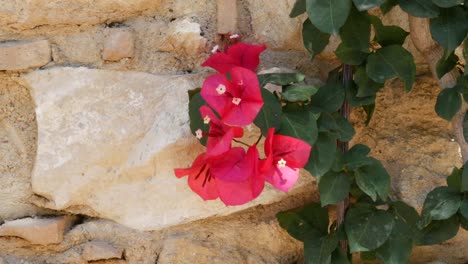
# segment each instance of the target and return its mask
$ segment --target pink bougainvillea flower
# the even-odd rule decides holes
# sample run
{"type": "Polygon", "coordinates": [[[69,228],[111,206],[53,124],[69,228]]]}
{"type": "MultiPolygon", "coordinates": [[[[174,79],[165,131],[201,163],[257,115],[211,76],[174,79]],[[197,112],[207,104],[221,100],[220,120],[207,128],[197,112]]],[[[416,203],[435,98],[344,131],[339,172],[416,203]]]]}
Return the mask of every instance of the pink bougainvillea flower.
{"type": "Polygon", "coordinates": [[[310,145],[303,141],[292,137],[281,135],[274,135],[274,128],[270,128],[266,139],[264,147],[266,159],[262,161],[261,171],[265,176],[265,180],[271,184],[277,189],[286,192],[294,185],[298,178],[299,174],[299,169],[304,167],[308,161],[311,149],[310,145]]]}
{"type": "Polygon", "coordinates": [[[209,157],[204,153],[198,156],[190,168],[184,169],[175,169],[175,175],[179,178],[188,175],[188,184],[192,190],[205,200],[211,200],[219,198],[227,205],[240,205],[248,202],[256,198],[262,192],[264,185],[264,180],[258,170],[258,152],[255,146],[249,148],[246,154],[244,149],[239,147],[233,148],[222,155],[215,157],[209,157]]]}
{"type": "Polygon", "coordinates": [[[228,48],[226,53],[219,52],[214,54],[207,59],[201,66],[210,67],[223,74],[227,73],[234,67],[239,66],[254,71],[258,67],[259,63],[259,56],[267,47],[263,45],[252,45],[244,43],[238,43],[233,45],[228,48]]]}
{"type": "Polygon", "coordinates": [[[232,81],[229,81],[227,77],[222,74],[218,74],[210,76],[206,79],[201,90],[201,95],[206,102],[216,111],[220,114],[222,122],[234,126],[245,126],[251,124],[257,115],[263,105],[263,101],[257,77],[252,71],[239,67],[233,67],[230,73],[232,81]]]}
{"type": "Polygon", "coordinates": [[[208,133],[207,148],[207,156],[217,156],[227,151],[231,148],[232,138],[238,138],[243,136],[243,129],[240,127],[233,127],[223,124],[219,119],[208,106],[202,106],[199,110],[205,123],[211,125],[208,133]]]}

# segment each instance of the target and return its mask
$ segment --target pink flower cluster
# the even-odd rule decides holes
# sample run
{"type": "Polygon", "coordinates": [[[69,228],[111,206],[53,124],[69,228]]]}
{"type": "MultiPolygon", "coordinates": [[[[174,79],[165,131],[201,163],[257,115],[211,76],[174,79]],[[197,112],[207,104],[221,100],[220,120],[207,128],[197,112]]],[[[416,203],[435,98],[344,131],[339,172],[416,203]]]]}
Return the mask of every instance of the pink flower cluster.
{"type": "Polygon", "coordinates": [[[239,43],[229,47],[226,53],[220,52],[215,53],[202,64],[218,71],[219,73],[208,77],[202,86],[201,95],[209,106],[202,106],[199,110],[205,124],[209,124],[209,132],[204,132],[200,129],[196,131],[197,138],[207,137],[206,151],[197,157],[190,168],[175,169],[175,174],[178,178],[188,175],[188,183],[191,189],[205,200],[213,200],[219,198],[227,205],[240,205],[257,198],[264,188],[265,180],[280,191],[288,191],[298,179],[299,169],[305,167],[312,147],[305,142],[289,136],[275,134],[275,128],[270,128],[266,137],[264,147],[265,159],[260,159],[256,143],[246,150],[241,147],[232,147],[232,140],[243,136],[243,126],[251,125],[264,104],[262,97],[258,79],[254,71],[259,63],[259,56],[266,48],[265,46],[251,45],[243,43],[239,43]],[[213,111],[218,112],[220,119],[213,111]]]}

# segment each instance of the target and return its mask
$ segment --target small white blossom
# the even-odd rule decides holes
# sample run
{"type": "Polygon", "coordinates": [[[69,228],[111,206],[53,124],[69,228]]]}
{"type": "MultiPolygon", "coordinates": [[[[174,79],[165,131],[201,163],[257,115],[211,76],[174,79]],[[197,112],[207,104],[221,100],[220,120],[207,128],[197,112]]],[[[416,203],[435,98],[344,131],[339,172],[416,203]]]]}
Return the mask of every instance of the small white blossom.
{"type": "Polygon", "coordinates": [[[210,120],[211,120],[209,116],[205,116],[203,120],[204,120],[204,124],[209,124],[210,120]]]}
{"type": "Polygon", "coordinates": [[[215,45],[211,51],[211,53],[216,53],[219,49],[219,45],[215,45]]]}
{"type": "Polygon", "coordinates": [[[232,100],[232,103],[236,105],[239,105],[241,101],[241,98],[234,97],[232,100]]]}
{"type": "Polygon", "coordinates": [[[203,133],[201,129],[200,129],[199,129],[195,131],[196,135],[197,140],[198,139],[200,139],[204,136],[202,135],[203,133]]]}
{"type": "Polygon", "coordinates": [[[239,38],[239,35],[237,34],[233,34],[228,38],[233,39],[239,38]]]}
{"type": "Polygon", "coordinates": [[[286,166],[286,162],[282,157],[278,162],[277,164],[279,168],[282,168],[286,166]]]}
{"type": "Polygon", "coordinates": [[[219,95],[224,94],[226,91],[226,86],[222,84],[219,84],[216,89],[216,90],[218,94],[219,95]]]}

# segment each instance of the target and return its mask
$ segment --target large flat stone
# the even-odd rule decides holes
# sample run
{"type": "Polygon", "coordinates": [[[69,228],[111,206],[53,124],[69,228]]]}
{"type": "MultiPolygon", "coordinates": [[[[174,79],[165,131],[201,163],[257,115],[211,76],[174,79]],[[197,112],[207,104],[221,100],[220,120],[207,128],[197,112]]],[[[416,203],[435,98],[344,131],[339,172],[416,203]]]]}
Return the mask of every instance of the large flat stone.
{"type": "MultiPolygon", "coordinates": [[[[193,160],[203,149],[190,133],[188,123],[188,100],[187,91],[201,84],[192,82],[188,76],[160,76],[143,73],[94,70],[83,68],[54,68],[47,70],[36,71],[23,76],[26,83],[30,86],[36,106],[38,129],[38,140],[37,155],[32,176],[33,191],[49,200],[44,206],[59,210],[72,210],[79,213],[92,213],[93,215],[114,220],[125,225],[142,230],[154,230],[215,215],[225,215],[255,205],[279,201],[287,195],[268,188],[257,200],[240,207],[227,207],[219,201],[206,202],[190,191],[185,179],[176,179],[172,168],[189,166],[193,160]]],[[[301,181],[291,193],[300,192],[302,188],[310,187],[311,177],[302,177],[301,181]]]]}
{"type": "Polygon", "coordinates": [[[12,41],[0,43],[0,70],[15,71],[26,70],[32,68],[39,67],[45,65],[50,62],[51,58],[51,49],[48,40],[38,40],[36,41],[12,41]]]}

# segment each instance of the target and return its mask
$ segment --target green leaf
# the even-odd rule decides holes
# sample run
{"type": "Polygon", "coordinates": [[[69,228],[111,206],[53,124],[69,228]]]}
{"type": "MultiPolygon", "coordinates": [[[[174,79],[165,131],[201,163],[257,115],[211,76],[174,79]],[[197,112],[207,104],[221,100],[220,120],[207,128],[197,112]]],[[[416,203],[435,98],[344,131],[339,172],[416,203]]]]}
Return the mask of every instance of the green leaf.
{"type": "Polygon", "coordinates": [[[461,178],[461,186],[460,190],[463,192],[467,192],[468,190],[468,161],[464,164],[463,168],[463,172],[461,178]]]}
{"type": "Polygon", "coordinates": [[[354,4],[360,12],[361,11],[362,11],[370,9],[380,5],[384,3],[386,1],[384,0],[353,0],[354,4]]]}
{"type": "Polygon", "coordinates": [[[391,45],[380,49],[375,53],[369,55],[366,70],[369,77],[376,82],[382,83],[386,80],[394,77],[398,77],[404,81],[406,91],[411,90],[415,79],[416,68],[413,57],[409,52],[399,45],[391,45]]]}
{"type": "Polygon", "coordinates": [[[446,179],[448,187],[452,190],[456,192],[460,192],[461,190],[461,184],[463,169],[459,169],[456,167],[454,167],[451,174],[446,179]]]}
{"type": "Polygon", "coordinates": [[[419,233],[419,229],[417,225],[420,219],[420,217],[417,211],[412,207],[403,202],[399,201],[396,201],[391,203],[391,205],[390,210],[392,214],[396,216],[401,220],[405,222],[405,224],[412,230],[406,230],[409,235],[410,232],[413,236],[419,233]]]}
{"type": "Polygon", "coordinates": [[[460,224],[460,226],[464,229],[468,231],[468,218],[465,218],[460,216],[459,218],[460,224]]]}
{"type": "Polygon", "coordinates": [[[357,95],[358,91],[355,83],[351,81],[346,87],[346,96],[351,106],[356,107],[360,106],[371,105],[375,103],[375,96],[358,97],[357,95]]]}
{"type": "Polygon", "coordinates": [[[345,93],[344,89],[342,85],[339,81],[335,80],[329,80],[324,86],[320,87],[318,92],[312,96],[310,105],[309,106],[312,112],[335,112],[340,109],[343,102],[345,98],[345,93]]]}
{"type": "Polygon", "coordinates": [[[378,196],[385,201],[390,191],[390,177],[389,175],[381,163],[377,160],[373,158],[369,157],[371,161],[370,165],[365,165],[361,167],[355,171],[356,182],[360,189],[365,193],[371,197],[373,201],[376,201],[378,196]]]}
{"type": "MultiPolygon", "coordinates": [[[[340,30],[340,35],[342,42],[345,46],[353,49],[359,51],[368,52],[369,48],[370,33],[371,31],[370,23],[366,16],[362,13],[352,7],[350,13],[346,22],[340,30]]],[[[354,0],[355,1],[368,2],[363,4],[369,4],[370,1],[354,0]]]]}
{"type": "Polygon", "coordinates": [[[282,94],[282,98],[287,101],[292,102],[300,102],[309,100],[311,96],[317,92],[318,88],[314,86],[304,85],[287,85],[282,94]]]}
{"type": "Polygon", "coordinates": [[[463,0],[432,0],[433,3],[440,7],[445,8],[449,8],[458,5],[462,4],[465,1],[463,0]]]}
{"type": "Polygon", "coordinates": [[[457,215],[455,215],[450,218],[445,220],[432,221],[430,224],[420,231],[420,233],[417,238],[416,244],[421,245],[432,245],[441,243],[452,238],[457,234],[459,227],[459,220],[457,215]]]}
{"type": "Polygon", "coordinates": [[[340,172],[336,173],[332,171],[329,172],[322,176],[320,179],[318,187],[319,189],[321,205],[324,206],[331,204],[336,204],[345,199],[348,195],[350,188],[351,184],[351,180],[349,176],[345,174],[340,172]]]}
{"type": "Polygon", "coordinates": [[[461,200],[461,195],[447,187],[443,186],[444,187],[438,187],[431,191],[427,196],[424,202],[420,224],[422,227],[426,226],[433,220],[444,220],[449,218],[455,214],[458,210],[460,206],[461,200]]]}
{"type": "Polygon", "coordinates": [[[369,124],[374,112],[375,108],[375,104],[369,104],[371,105],[366,105],[362,106],[363,110],[365,111],[367,115],[366,122],[365,121],[366,126],[369,124]]]}
{"type": "Polygon", "coordinates": [[[439,8],[435,5],[429,0],[402,0],[404,1],[399,1],[399,4],[402,10],[415,17],[430,18],[437,17],[439,14],[439,8]]]}
{"type": "Polygon", "coordinates": [[[468,21],[463,10],[463,8],[458,6],[459,7],[455,7],[447,9],[441,9],[439,16],[430,20],[430,29],[433,39],[439,43],[444,48],[445,52],[445,56],[447,57],[461,44],[465,37],[467,33],[468,25],[468,21]]]}
{"type": "Polygon", "coordinates": [[[290,136],[303,140],[309,144],[309,145],[313,145],[317,139],[318,134],[318,130],[316,120],[308,110],[304,107],[300,107],[299,109],[289,110],[285,108],[283,109],[283,113],[281,121],[281,127],[277,134],[280,134],[290,136]]]}
{"type": "Polygon", "coordinates": [[[404,42],[409,33],[404,30],[400,27],[392,25],[388,26],[384,26],[381,21],[377,16],[369,16],[371,22],[375,29],[376,34],[375,35],[375,39],[379,44],[383,46],[398,45],[403,45],[404,42]]]}
{"type": "Polygon", "coordinates": [[[375,82],[371,79],[368,77],[366,72],[365,67],[358,67],[354,75],[354,80],[358,88],[356,96],[358,97],[362,97],[375,96],[376,94],[384,85],[383,83],[379,83],[375,82]]]}
{"type": "Polygon", "coordinates": [[[320,237],[311,237],[307,238],[304,242],[304,256],[306,264],[316,264],[331,263],[331,256],[332,252],[336,249],[338,242],[336,235],[332,234],[326,236],[320,237]]]}
{"type": "Polygon", "coordinates": [[[263,97],[264,104],[254,121],[254,124],[260,128],[262,135],[266,136],[269,129],[273,127],[278,131],[281,126],[282,114],[282,108],[281,104],[272,93],[265,89],[261,87],[262,99],[263,97]]]}
{"type": "Polygon", "coordinates": [[[438,96],[435,107],[435,110],[438,115],[448,121],[450,121],[453,117],[460,109],[462,104],[462,99],[460,95],[456,89],[447,88],[442,90],[438,96]]]}
{"type": "Polygon", "coordinates": [[[344,24],[347,18],[351,8],[351,0],[306,0],[306,8],[309,18],[312,22],[320,31],[331,34],[337,33],[344,24]]]}
{"type": "Polygon", "coordinates": [[[333,251],[331,261],[332,264],[351,264],[346,254],[342,249],[338,247],[333,251]]]}
{"type": "Polygon", "coordinates": [[[322,208],[319,204],[315,203],[307,205],[302,208],[290,211],[283,212],[277,213],[277,218],[280,226],[284,229],[293,237],[299,240],[304,241],[309,233],[313,231],[317,232],[321,235],[326,235],[328,232],[329,219],[328,216],[328,211],[326,208],[322,208]]]}
{"type": "Polygon", "coordinates": [[[411,232],[411,228],[406,224],[406,222],[399,217],[395,215],[395,223],[391,233],[387,241],[380,247],[376,250],[376,254],[379,259],[386,264],[392,264],[409,263],[409,260],[413,246],[413,241],[411,232]]]}
{"type": "MultiPolygon", "coordinates": [[[[209,130],[209,125],[204,123],[204,121],[199,111],[200,107],[204,105],[207,105],[204,99],[202,98],[200,93],[199,92],[197,93],[193,93],[189,102],[189,110],[190,128],[193,135],[196,135],[196,130],[201,129],[206,134],[209,130]]],[[[200,139],[200,143],[205,146],[206,146],[207,137],[204,137],[200,139]]],[[[190,98],[190,94],[189,92],[189,96],[190,98]]]]}
{"type": "Polygon", "coordinates": [[[305,75],[298,73],[269,73],[267,74],[261,74],[257,75],[258,79],[259,79],[260,87],[264,87],[267,83],[271,83],[271,84],[283,86],[284,85],[288,85],[288,84],[301,82],[305,79],[305,75]]]}
{"type": "Polygon", "coordinates": [[[366,251],[370,251],[382,246],[389,237],[392,231],[394,223],[393,217],[390,213],[365,207],[353,207],[349,209],[345,219],[345,227],[348,238],[350,249],[351,252],[366,251]]]}
{"type": "Polygon", "coordinates": [[[468,199],[464,199],[461,204],[459,210],[461,215],[466,219],[468,219],[468,199]]]}
{"type": "Polygon", "coordinates": [[[369,54],[365,52],[345,46],[345,44],[341,43],[337,48],[335,51],[336,56],[340,59],[343,63],[353,65],[359,65],[367,58],[369,54]]]}
{"type": "Polygon", "coordinates": [[[305,167],[305,169],[315,177],[319,178],[327,172],[332,166],[336,156],[336,143],[335,139],[331,137],[326,133],[319,133],[317,140],[313,147],[310,155],[309,160],[305,167]]]}
{"type": "Polygon", "coordinates": [[[330,34],[324,33],[315,27],[309,19],[306,19],[303,24],[302,32],[303,40],[303,44],[306,49],[311,53],[312,59],[318,54],[322,52],[329,42],[330,34]]]}
{"type": "Polygon", "coordinates": [[[451,54],[450,54],[448,58],[446,58],[442,57],[437,63],[436,68],[437,77],[440,79],[441,78],[447,73],[451,71],[456,65],[459,59],[458,56],[453,53],[451,54]]]}
{"type": "Polygon", "coordinates": [[[289,15],[290,18],[293,18],[298,16],[306,12],[306,0],[296,0],[296,1],[289,15]]]}
{"type": "Polygon", "coordinates": [[[320,132],[326,132],[330,135],[339,139],[340,141],[345,142],[351,140],[355,133],[354,127],[343,117],[338,113],[322,113],[320,117],[317,122],[320,132]]]}
{"type": "Polygon", "coordinates": [[[344,154],[344,166],[349,170],[353,171],[363,166],[372,164],[373,160],[367,157],[368,153],[369,155],[370,150],[367,146],[360,144],[356,144],[358,145],[353,146],[349,151],[344,154]]]}
{"type": "Polygon", "coordinates": [[[386,0],[385,3],[383,3],[380,7],[381,10],[384,15],[390,11],[394,6],[398,5],[398,0],[386,0]]]}

